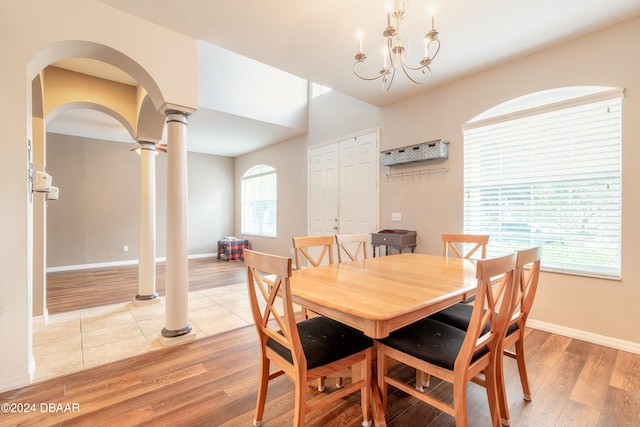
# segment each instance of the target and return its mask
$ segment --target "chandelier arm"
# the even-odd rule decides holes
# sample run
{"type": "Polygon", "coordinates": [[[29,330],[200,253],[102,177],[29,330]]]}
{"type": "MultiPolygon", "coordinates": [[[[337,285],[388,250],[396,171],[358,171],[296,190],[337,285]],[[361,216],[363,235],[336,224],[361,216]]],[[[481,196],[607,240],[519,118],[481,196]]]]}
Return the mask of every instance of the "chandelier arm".
{"type": "Polygon", "coordinates": [[[403,56],[401,63],[402,63],[402,68],[406,70],[417,71],[425,69],[423,68],[428,68],[429,63],[422,64],[418,66],[414,67],[411,66],[406,63],[403,56]]]}
{"type": "Polygon", "coordinates": [[[385,76],[382,81],[382,89],[387,92],[390,88],[393,82],[395,76],[396,68],[397,67],[391,67],[392,71],[390,72],[388,68],[387,71],[384,75],[385,76]],[[388,77],[390,74],[390,78],[388,77]]]}
{"type": "Polygon", "coordinates": [[[367,77],[362,75],[356,70],[356,66],[360,63],[364,65],[364,61],[360,60],[361,61],[356,61],[353,66],[353,71],[355,75],[361,79],[368,81],[371,81],[376,80],[384,76],[387,73],[382,70],[381,70],[378,76],[372,77],[367,77]]]}
{"type": "Polygon", "coordinates": [[[429,80],[432,75],[432,71],[428,64],[422,65],[423,66],[413,68],[407,65],[403,59],[402,64],[402,68],[405,75],[413,82],[417,84],[422,84],[429,80]],[[408,70],[415,71],[422,71],[423,74],[427,74],[425,78],[420,80],[417,80],[410,75],[408,70]],[[428,74],[424,72],[427,70],[428,74]]]}
{"type": "Polygon", "coordinates": [[[430,62],[434,60],[436,57],[440,49],[440,40],[437,38],[433,38],[428,42],[427,47],[430,48],[431,44],[434,43],[437,45],[435,52],[432,55],[430,59],[430,62]]]}

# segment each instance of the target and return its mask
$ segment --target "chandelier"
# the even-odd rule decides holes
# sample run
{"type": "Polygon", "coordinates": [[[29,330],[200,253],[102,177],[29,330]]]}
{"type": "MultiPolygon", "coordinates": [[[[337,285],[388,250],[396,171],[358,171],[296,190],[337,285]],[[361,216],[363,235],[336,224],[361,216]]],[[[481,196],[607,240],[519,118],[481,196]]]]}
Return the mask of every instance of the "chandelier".
{"type": "Polygon", "coordinates": [[[386,92],[390,88],[395,76],[396,70],[401,67],[405,75],[414,83],[421,84],[429,80],[432,74],[430,64],[437,55],[440,48],[440,43],[437,32],[434,27],[434,18],[431,13],[431,27],[424,36],[424,56],[417,66],[412,66],[407,63],[404,56],[405,48],[402,43],[401,32],[401,23],[405,16],[409,0],[393,0],[393,11],[387,11],[387,26],[382,34],[386,39],[387,45],[383,50],[383,66],[380,70],[378,75],[371,77],[364,76],[358,72],[358,67],[364,70],[366,55],[363,51],[363,41],[362,32],[358,33],[359,50],[355,56],[353,71],[356,76],[364,80],[376,80],[382,77],[382,87],[386,92]]]}

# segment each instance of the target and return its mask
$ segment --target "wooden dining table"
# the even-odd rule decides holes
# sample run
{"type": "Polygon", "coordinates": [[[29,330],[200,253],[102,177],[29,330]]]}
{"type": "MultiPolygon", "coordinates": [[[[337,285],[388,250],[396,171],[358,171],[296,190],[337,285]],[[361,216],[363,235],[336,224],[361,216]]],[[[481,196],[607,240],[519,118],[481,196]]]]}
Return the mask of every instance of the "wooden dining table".
{"type": "MultiPolygon", "coordinates": [[[[315,312],[356,328],[372,338],[385,338],[391,332],[468,298],[476,292],[476,265],[472,260],[416,253],[405,253],[395,255],[327,265],[294,271],[291,281],[292,299],[297,303],[315,312]]],[[[386,425],[377,383],[372,381],[374,422],[377,427],[386,425]]]]}

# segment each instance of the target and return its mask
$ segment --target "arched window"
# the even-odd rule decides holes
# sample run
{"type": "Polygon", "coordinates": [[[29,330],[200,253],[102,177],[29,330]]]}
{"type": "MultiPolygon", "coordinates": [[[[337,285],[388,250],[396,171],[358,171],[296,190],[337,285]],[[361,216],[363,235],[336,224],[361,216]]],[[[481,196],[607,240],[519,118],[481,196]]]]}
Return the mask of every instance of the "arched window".
{"type": "Polygon", "coordinates": [[[241,178],[241,233],[245,235],[250,235],[266,237],[276,237],[277,229],[277,174],[275,169],[266,165],[257,165],[248,170],[241,178]]]}
{"type": "Polygon", "coordinates": [[[490,234],[487,256],[495,256],[534,245],[543,245],[542,267],[548,271],[616,278],[620,278],[621,222],[621,115],[623,90],[605,87],[569,87],[535,93],[506,102],[479,115],[464,126],[464,232],[490,234]]]}

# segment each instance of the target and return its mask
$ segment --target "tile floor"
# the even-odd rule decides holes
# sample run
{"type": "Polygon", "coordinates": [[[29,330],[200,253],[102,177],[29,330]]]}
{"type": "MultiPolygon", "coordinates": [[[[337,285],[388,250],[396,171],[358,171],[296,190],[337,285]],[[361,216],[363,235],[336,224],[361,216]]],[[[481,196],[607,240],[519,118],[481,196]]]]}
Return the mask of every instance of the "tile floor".
{"type": "MultiPolygon", "coordinates": [[[[160,303],[146,306],[136,306],[132,301],[100,307],[90,308],[50,315],[46,322],[42,316],[33,319],[33,351],[36,362],[34,382],[40,381],[123,359],[162,347],[158,337],[165,323],[165,302],[163,296],[160,303]]],[[[231,286],[213,288],[189,293],[189,320],[196,334],[196,339],[253,324],[245,283],[231,286]]]]}

